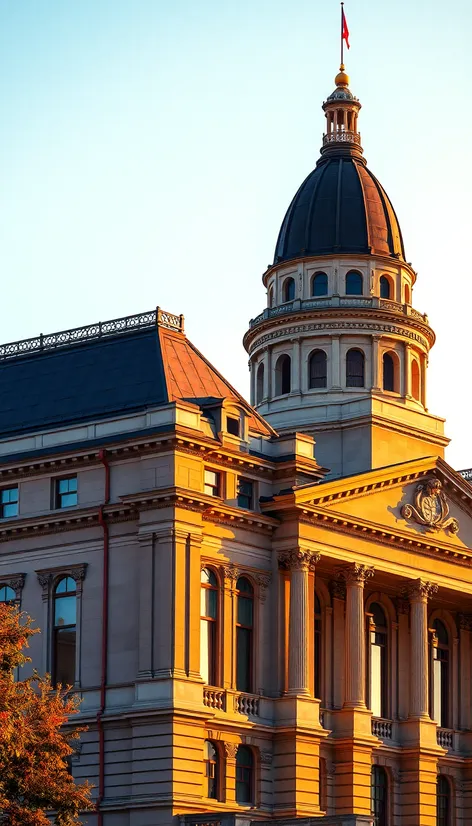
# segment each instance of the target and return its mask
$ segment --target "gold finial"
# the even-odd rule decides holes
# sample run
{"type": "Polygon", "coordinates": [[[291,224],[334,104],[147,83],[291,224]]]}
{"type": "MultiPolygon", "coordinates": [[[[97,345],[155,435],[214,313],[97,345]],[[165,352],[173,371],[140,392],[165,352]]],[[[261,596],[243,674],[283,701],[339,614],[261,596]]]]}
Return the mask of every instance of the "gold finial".
{"type": "Polygon", "coordinates": [[[349,77],[345,71],[345,67],[342,62],[340,66],[340,72],[336,75],[335,82],[336,86],[341,87],[347,87],[349,84],[349,77]]]}

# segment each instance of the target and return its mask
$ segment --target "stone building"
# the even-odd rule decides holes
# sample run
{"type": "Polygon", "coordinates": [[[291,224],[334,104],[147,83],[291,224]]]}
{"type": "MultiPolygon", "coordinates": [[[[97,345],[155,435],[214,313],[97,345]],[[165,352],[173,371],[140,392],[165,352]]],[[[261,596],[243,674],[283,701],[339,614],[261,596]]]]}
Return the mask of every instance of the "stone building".
{"type": "Polygon", "coordinates": [[[17,601],[43,628],[30,647],[35,666],[74,686],[82,697],[81,718],[90,726],[73,761],[74,776],[94,782],[98,811],[83,818],[92,826],[155,826],[177,822],[223,826],[240,821],[292,821],[388,826],[463,826],[472,822],[472,517],[472,486],[445,462],[443,420],[427,411],[427,357],[435,338],[427,319],[412,304],[416,274],[406,258],[399,223],[385,191],[365,164],[357,125],[360,106],[342,69],[324,106],[327,124],[319,163],[297,192],[282,223],[273,264],[266,272],[267,308],[252,320],[244,339],[251,366],[251,407],[192,345],[184,331],[183,318],[160,310],[0,347],[0,600],[17,601]]]}

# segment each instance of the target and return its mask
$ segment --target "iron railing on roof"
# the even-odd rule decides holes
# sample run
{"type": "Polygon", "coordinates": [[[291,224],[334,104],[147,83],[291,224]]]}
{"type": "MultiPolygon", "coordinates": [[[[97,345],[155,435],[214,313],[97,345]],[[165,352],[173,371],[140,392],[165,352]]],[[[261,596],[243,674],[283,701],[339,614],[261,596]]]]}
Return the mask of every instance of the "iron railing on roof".
{"type": "Polygon", "coordinates": [[[41,334],[39,336],[8,343],[0,346],[0,360],[10,359],[34,353],[57,349],[73,345],[82,342],[124,334],[137,329],[148,328],[158,325],[166,328],[184,332],[184,317],[180,315],[175,315],[162,310],[158,306],[156,310],[140,314],[120,318],[45,335],[41,334]]]}

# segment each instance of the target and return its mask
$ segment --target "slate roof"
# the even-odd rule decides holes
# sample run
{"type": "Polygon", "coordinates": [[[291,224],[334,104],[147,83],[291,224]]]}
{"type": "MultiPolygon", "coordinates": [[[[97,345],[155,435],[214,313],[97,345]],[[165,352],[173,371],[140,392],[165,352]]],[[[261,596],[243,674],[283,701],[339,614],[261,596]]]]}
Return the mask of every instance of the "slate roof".
{"type": "Polygon", "coordinates": [[[158,326],[158,311],[6,345],[0,346],[0,439],[141,411],[180,399],[191,401],[210,396],[235,398],[244,405],[250,416],[250,430],[272,436],[274,431],[226,381],[188,340],[183,331],[158,326]]]}
{"type": "Polygon", "coordinates": [[[275,252],[274,263],[306,256],[342,253],[353,254],[377,254],[399,258],[405,260],[405,255],[401,230],[391,202],[379,182],[366,166],[364,160],[350,154],[347,148],[330,156],[322,157],[315,168],[301,185],[287,211],[280,230],[275,252]]]}

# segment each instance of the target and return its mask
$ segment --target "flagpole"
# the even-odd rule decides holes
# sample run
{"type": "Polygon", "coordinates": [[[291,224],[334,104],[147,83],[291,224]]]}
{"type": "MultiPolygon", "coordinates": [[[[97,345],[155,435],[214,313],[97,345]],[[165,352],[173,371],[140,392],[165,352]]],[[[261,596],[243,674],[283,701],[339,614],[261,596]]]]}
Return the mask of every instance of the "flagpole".
{"type": "Polygon", "coordinates": [[[344,65],[343,54],[343,8],[344,4],[345,3],[341,2],[341,52],[341,69],[342,71],[344,65]]]}

